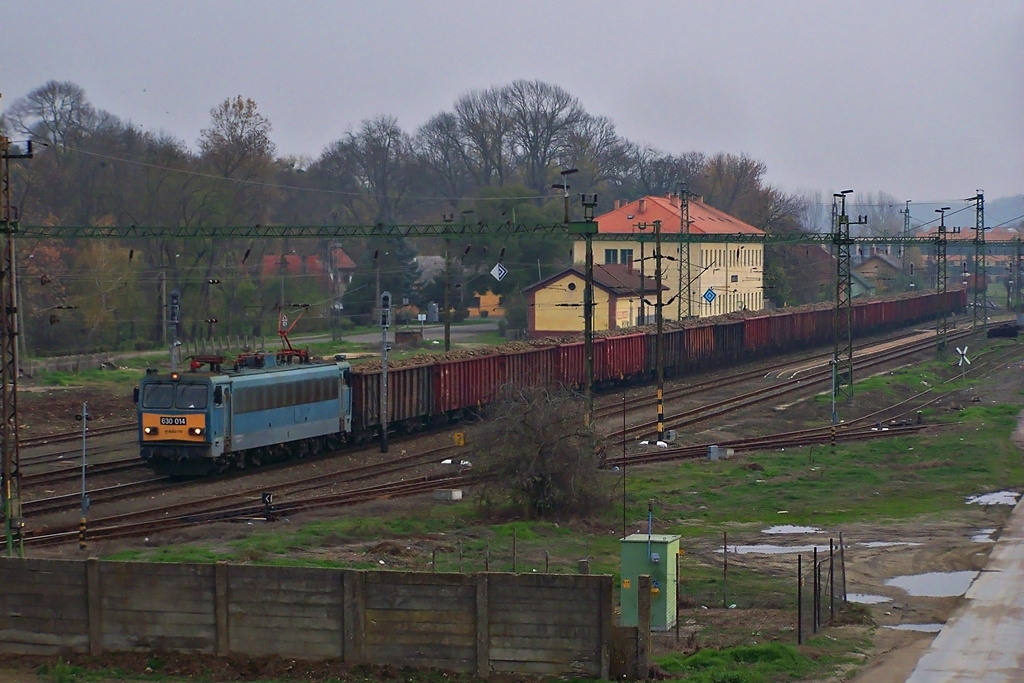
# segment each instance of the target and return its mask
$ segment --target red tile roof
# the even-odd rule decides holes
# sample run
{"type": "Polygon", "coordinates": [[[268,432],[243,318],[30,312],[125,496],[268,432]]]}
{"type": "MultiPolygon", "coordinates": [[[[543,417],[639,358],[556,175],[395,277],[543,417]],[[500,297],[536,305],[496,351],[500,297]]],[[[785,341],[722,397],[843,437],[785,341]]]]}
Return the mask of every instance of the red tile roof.
{"type": "MultiPolygon", "coordinates": [[[[681,204],[678,197],[647,196],[624,205],[600,216],[596,217],[599,233],[629,233],[636,232],[638,223],[651,223],[660,219],[662,234],[678,234],[680,230],[681,204]]],[[[692,198],[689,203],[690,231],[695,234],[764,234],[764,232],[738,219],[692,198]]]]}
{"type": "MultiPolygon", "coordinates": [[[[595,265],[593,271],[594,285],[609,291],[616,295],[629,295],[639,293],[642,282],[643,292],[657,292],[657,281],[651,277],[641,277],[638,271],[622,264],[605,264],[595,265]]],[[[579,276],[585,278],[585,269],[580,266],[572,266],[527,287],[521,291],[527,292],[544,287],[562,278],[569,273],[574,273],[579,276]]],[[[661,290],[670,289],[663,283],[661,290]]]]}

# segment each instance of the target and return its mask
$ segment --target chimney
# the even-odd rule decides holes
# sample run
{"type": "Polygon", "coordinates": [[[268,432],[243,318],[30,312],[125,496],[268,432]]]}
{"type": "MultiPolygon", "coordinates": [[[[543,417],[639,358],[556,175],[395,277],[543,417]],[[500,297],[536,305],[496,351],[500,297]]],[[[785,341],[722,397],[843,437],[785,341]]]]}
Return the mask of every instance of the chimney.
{"type": "Polygon", "coordinates": [[[645,213],[646,205],[646,198],[640,198],[638,201],[638,213],[641,214],[645,213]]]}
{"type": "Polygon", "coordinates": [[[628,272],[632,274],[634,271],[633,260],[633,256],[630,254],[627,258],[627,264],[628,272]]]}
{"type": "Polygon", "coordinates": [[[615,201],[614,199],[614,210],[618,210],[621,206],[621,201],[620,199],[616,199],[615,201]]]}
{"type": "Polygon", "coordinates": [[[677,208],[681,206],[681,200],[678,194],[673,193],[669,195],[669,199],[672,206],[677,208]]]}

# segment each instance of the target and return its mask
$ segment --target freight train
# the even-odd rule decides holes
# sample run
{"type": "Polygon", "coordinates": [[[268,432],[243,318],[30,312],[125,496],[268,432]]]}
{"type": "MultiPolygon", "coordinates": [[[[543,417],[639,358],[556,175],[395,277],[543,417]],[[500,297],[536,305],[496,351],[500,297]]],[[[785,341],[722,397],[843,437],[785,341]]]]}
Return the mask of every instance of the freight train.
{"type": "MultiPolygon", "coordinates": [[[[277,353],[244,353],[231,361],[219,356],[194,356],[188,372],[165,374],[148,371],[137,391],[140,455],[155,471],[180,476],[197,476],[313,454],[379,436],[381,425],[381,368],[372,365],[352,367],[348,362],[315,363],[289,345],[277,353]]],[[[566,340],[542,340],[506,345],[468,357],[454,358],[450,355],[413,359],[388,367],[388,430],[405,433],[450,423],[474,414],[494,399],[503,385],[582,387],[586,381],[584,341],[578,338],[566,340]]],[[[667,377],[750,359],[824,345],[833,341],[833,307],[822,304],[666,324],[663,334],[663,367],[667,377]]],[[[603,333],[593,340],[594,381],[597,388],[650,379],[657,373],[656,334],[649,327],[603,333]]],[[[855,338],[934,319],[941,313],[954,314],[966,308],[965,290],[856,302],[852,307],[851,332],[855,338]]]]}

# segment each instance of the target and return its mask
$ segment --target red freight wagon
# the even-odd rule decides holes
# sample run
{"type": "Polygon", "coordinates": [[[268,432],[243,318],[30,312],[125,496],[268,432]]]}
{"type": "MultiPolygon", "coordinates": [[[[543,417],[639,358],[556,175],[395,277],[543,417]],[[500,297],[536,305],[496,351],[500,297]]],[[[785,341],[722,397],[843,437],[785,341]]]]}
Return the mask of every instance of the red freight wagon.
{"type": "Polygon", "coordinates": [[[434,409],[436,413],[441,414],[460,410],[476,408],[489,403],[496,397],[499,389],[505,382],[506,377],[504,357],[498,354],[437,363],[433,367],[433,379],[435,396],[434,409]]]}
{"type": "Polygon", "coordinates": [[[505,357],[506,369],[506,383],[518,386],[552,386],[556,384],[559,364],[557,347],[551,346],[510,353],[505,357]]]}
{"type": "MultiPolygon", "coordinates": [[[[663,351],[663,363],[665,376],[671,376],[683,370],[685,366],[685,345],[686,341],[684,328],[663,331],[662,337],[663,351]]],[[[655,332],[650,332],[645,335],[645,346],[644,373],[651,378],[657,374],[657,336],[655,332]]]]}
{"type": "Polygon", "coordinates": [[[685,365],[687,369],[706,368],[713,363],[715,351],[715,338],[713,325],[685,328],[685,365]]]}
{"type": "Polygon", "coordinates": [[[603,338],[603,343],[600,347],[601,362],[603,373],[600,379],[617,381],[638,375],[643,373],[645,366],[646,342],[644,333],[637,333],[628,335],[603,338]]]}
{"type": "MultiPolygon", "coordinates": [[[[431,364],[388,369],[388,407],[389,423],[408,423],[417,426],[432,413],[432,390],[431,364]]],[[[351,372],[353,396],[353,429],[357,431],[380,426],[381,380],[381,370],[361,371],[356,365],[351,372]]]]}
{"type": "Polygon", "coordinates": [[[771,349],[771,322],[768,316],[761,316],[757,317],[747,318],[743,321],[744,325],[744,347],[747,354],[755,356],[763,355],[769,353],[771,349]]]}
{"type": "Polygon", "coordinates": [[[721,321],[714,326],[715,348],[715,356],[718,362],[728,363],[737,360],[742,356],[744,348],[744,326],[742,320],[721,321]]]}
{"type": "MultiPolygon", "coordinates": [[[[586,367],[585,346],[584,342],[575,342],[557,347],[558,365],[557,383],[563,386],[572,388],[586,386],[586,367]]],[[[603,355],[604,339],[596,337],[593,341],[593,356],[594,360],[593,375],[595,381],[601,381],[607,377],[603,355]]]]}

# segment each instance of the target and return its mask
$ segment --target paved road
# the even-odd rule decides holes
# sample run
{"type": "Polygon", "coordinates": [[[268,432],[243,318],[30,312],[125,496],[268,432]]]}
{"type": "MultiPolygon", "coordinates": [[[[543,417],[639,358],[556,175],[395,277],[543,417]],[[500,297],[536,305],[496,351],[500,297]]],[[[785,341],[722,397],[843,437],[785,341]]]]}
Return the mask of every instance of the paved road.
{"type": "Polygon", "coordinates": [[[929,651],[921,658],[907,683],[940,683],[951,682],[996,683],[1024,681],[1024,501],[1018,503],[1004,527],[987,565],[965,595],[965,602],[947,622],[933,642],[929,651]]]}

